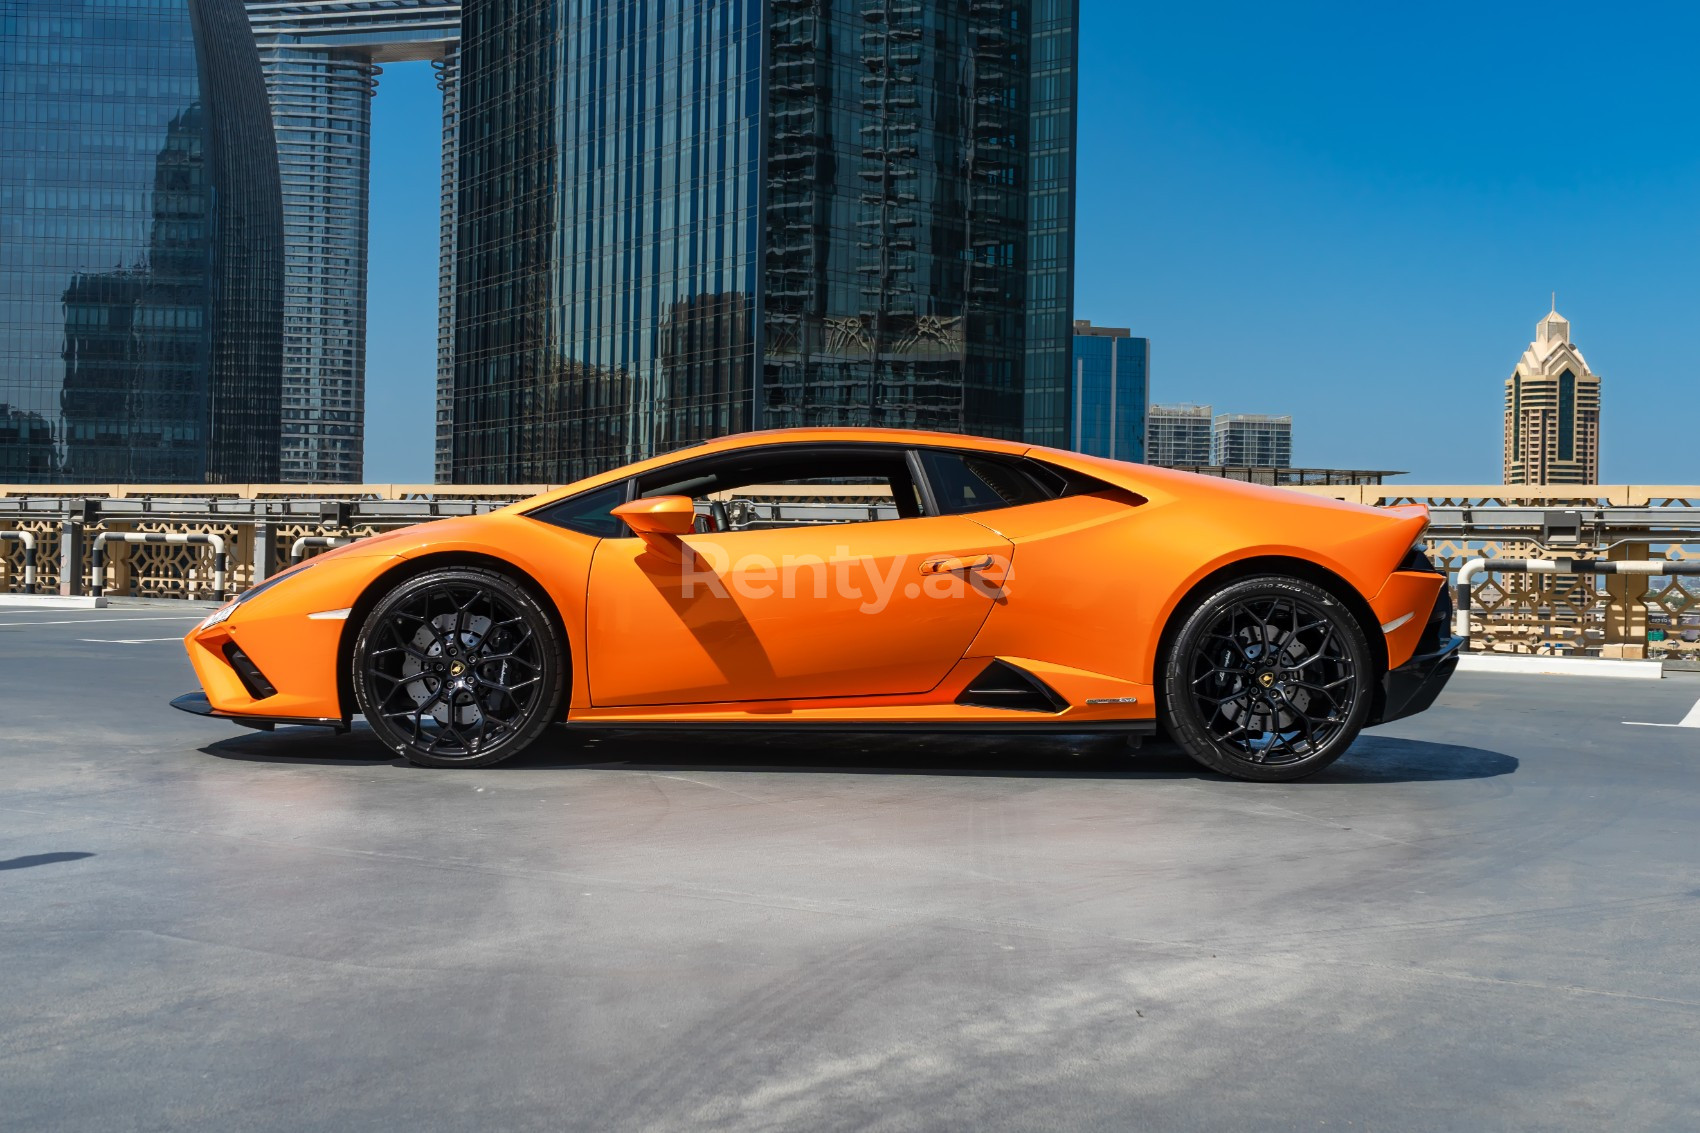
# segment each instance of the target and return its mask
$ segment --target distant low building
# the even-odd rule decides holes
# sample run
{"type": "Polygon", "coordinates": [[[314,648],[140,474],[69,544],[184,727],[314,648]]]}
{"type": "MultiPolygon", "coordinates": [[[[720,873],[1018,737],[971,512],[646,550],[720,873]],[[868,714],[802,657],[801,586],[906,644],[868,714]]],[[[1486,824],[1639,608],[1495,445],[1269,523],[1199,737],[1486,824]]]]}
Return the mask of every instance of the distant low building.
{"type": "Polygon", "coordinates": [[[1088,319],[1073,321],[1073,419],[1070,431],[1070,448],[1090,455],[1132,461],[1145,460],[1145,432],[1150,360],[1149,339],[1131,336],[1130,329],[1094,326],[1088,319]]]}
{"type": "Polygon", "coordinates": [[[1212,433],[1212,465],[1228,466],[1284,468],[1292,464],[1292,419],[1290,415],[1275,416],[1256,414],[1219,414],[1214,417],[1212,433]]]}
{"type": "Polygon", "coordinates": [[[1176,470],[1245,482],[1277,486],[1320,486],[1381,485],[1388,479],[1407,474],[1401,470],[1323,468],[1294,468],[1290,467],[1215,465],[1176,465],[1176,470]]]}
{"type": "Polygon", "coordinates": [[[1166,467],[1205,466],[1212,464],[1212,407],[1208,405],[1171,404],[1151,406],[1147,413],[1146,438],[1146,460],[1152,464],[1166,467]]]}
{"type": "Polygon", "coordinates": [[[1505,384],[1504,439],[1504,484],[1595,484],[1599,482],[1599,423],[1602,383],[1570,339],[1570,323],[1556,312],[1555,306],[1537,325],[1535,339],[1525,351],[1505,384]]]}

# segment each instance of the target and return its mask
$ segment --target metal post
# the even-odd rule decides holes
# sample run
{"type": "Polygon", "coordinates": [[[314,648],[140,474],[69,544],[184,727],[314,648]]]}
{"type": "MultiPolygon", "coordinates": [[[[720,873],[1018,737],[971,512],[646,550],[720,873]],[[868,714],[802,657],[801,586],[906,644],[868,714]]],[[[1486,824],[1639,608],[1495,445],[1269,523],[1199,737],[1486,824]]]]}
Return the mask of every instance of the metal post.
{"type": "Polygon", "coordinates": [[[105,575],[105,546],[109,532],[96,535],[91,555],[92,567],[92,581],[91,591],[94,597],[102,596],[104,587],[105,575]]]}
{"type": "Polygon", "coordinates": [[[220,536],[213,535],[208,538],[220,540],[215,544],[213,581],[214,589],[214,600],[222,602],[225,597],[228,556],[220,536]]]}
{"type": "MultiPolygon", "coordinates": [[[[1649,585],[1649,574],[1613,574],[1605,576],[1604,585],[1607,595],[1603,629],[1604,637],[1600,651],[1601,657],[1644,660],[1647,654],[1647,613],[1644,601],[1649,585]]],[[[1606,552],[1608,560],[1619,561],[1646,556],[1649,550],[1646,544],[1626,544],[1610,547],[1606,552]]]]}
{"type": "Polygon", "coordinates": [[[81,574],[85,511],[78,506],[81,502],[68,502],[60,520],[59,559],[59,580],[58,591],[61,596],[75,596],[83,593],[81,574]]]}
{"type": "Polygon", "coordinates": [[[263,582],[271,575],[279,526],[271,518],[257,519],[253,525],[252,548],[252,584],[257,585],[263,582]]]}

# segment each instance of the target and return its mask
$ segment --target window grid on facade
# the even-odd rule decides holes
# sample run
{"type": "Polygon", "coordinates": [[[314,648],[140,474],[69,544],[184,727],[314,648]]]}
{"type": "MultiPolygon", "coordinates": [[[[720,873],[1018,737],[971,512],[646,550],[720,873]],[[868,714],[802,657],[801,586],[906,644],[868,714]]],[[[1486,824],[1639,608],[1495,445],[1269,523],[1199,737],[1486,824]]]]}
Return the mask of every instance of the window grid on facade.
{"type": "Polygon", "coordinates": [[[1146,460],[1146,413],[1150,352],[1148,339],[1132,337],[1127,328],[1095,327],[1088,321],[1073,322],[1073,377],[1070,449],[1091,455],[1130,461],[1146,460]]]}
{"type": "Polygon", "coordinates": [[[451,402],[452,476],[462,481],[560,481],[740,428],[830,424],[923,427],[1066,443],[1069,428],[1075,6],[1072,0],[853,0],[832,6],[807,0],[562,0],[549,4],[495,0],[468,9],[458,65],[460,184],[451,402]]]}
{"type": "Polygon", "coordinates": [[[1152,406],[1148,409],[1146,440],[1146,460],[1152,464],[1168,467],[1206,466],[1212,462],[1212,407],[1208,405],[1170,404],[1152,406]]]}
{"type": "Polygon", "coordinates": [[[276,156],[257,55],[238,0],[13,0],[0,13],[0,482],[149,482],[264,481],[276,478],[281,353],[282,231],[276,156]]]}
{"type": "Polygon", "coordinates": [[[1292,420],[1290,416],[1275,416],[1259,414],[1219,414],[1214,417],[1212,435],[1212,464],[1220,466],[1285,468],[1292,466],[1292,420]]]}

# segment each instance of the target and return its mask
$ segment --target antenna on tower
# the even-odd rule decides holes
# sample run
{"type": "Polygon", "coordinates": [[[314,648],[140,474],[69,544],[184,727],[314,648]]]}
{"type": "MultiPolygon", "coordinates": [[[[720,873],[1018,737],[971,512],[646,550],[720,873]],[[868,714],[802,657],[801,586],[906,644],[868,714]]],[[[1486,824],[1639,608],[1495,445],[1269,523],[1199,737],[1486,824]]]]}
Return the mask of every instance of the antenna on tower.
{"type": "Polygon", "coordinates": [[[1549,313],[1556,314],[1556,290],[1551,293],[1552,298],[1551,301],[1551,305],[1549,313]]]}

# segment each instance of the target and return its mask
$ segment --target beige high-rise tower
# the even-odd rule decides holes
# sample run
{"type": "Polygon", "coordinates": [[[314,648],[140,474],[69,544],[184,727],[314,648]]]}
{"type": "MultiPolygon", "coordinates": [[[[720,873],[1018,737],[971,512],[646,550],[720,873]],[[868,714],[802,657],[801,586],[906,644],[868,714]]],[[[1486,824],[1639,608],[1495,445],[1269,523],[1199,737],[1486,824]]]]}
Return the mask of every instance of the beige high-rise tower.
{"type": "Polygon", "coordinates": [[[1600,380],[1570,340],[1570,323],[1556,312],[1556,305],[1537,325],[1535,337],[1505,384],[1504,447],[1504,484],[1596,484],[1599,476],[1599,436],[1600,380]]]}

